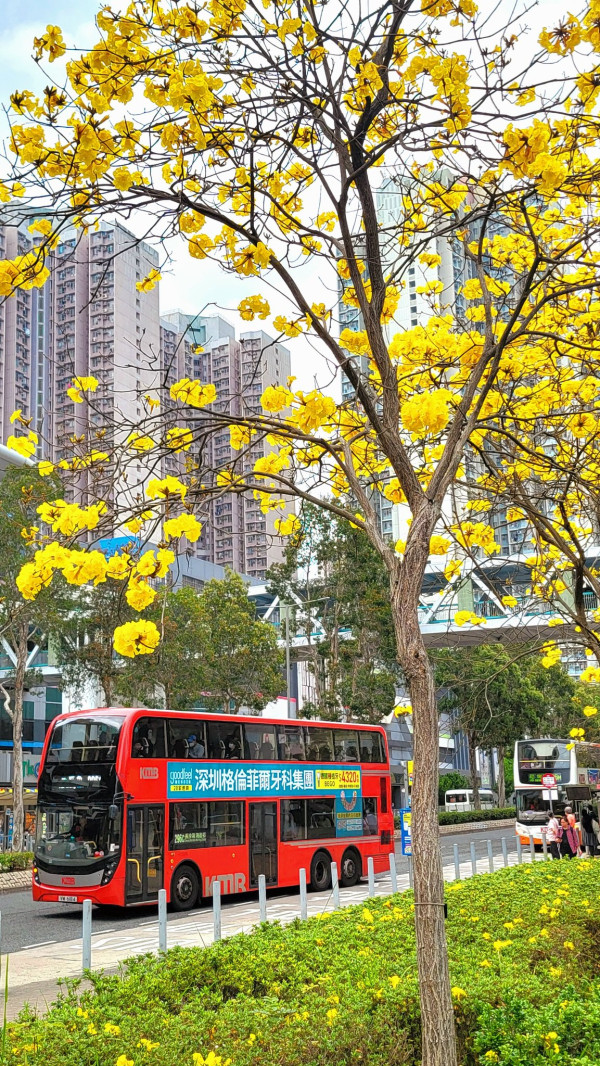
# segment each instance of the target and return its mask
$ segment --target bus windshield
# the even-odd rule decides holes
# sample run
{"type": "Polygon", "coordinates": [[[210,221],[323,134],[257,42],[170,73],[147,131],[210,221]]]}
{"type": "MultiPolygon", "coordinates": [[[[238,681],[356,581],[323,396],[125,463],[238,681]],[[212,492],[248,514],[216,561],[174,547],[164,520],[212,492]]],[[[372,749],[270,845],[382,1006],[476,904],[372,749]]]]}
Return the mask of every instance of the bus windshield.
{"type": "Polygon", "coordinates": [[[558,799],[553,800],[551,805],[548,799],[543,798],[542,790],[536,789],[528,790],[524,789],[516,791],[516,800],[517,820],[523,824],[534,825],[545,825],[547,821],[547,813],[552,809],[556,813],[562,814],[567,803],[567,795],[564,789],[558,788],[558,799]]]}
{"type": "Polygon", "coordinates": [[[60,808],[54,807],[38,808],[36,831],[36,855],[50,863],[64,864],[70,862],[77,865],[88,865],[109,854],[114,854],[119,851],[121,842],[121,816],[109,818],[108,807],[82,806],[60,808]]]}
{"type": "Polygon", "coordinates": [[[566,742],[548,739],[525,740],[518,743],[518,760],[521,768],[533,770],[551,772],[557,768],[569,768],[570,764],[569,752],[567,749],[566,742]]]}
{"type": "Polygon", "coordinates": [[[70,763],[115,762],[119,734],[123,721],[121,717],[107,717],[98,718],[77,718],[58,722],[52,730],[47,757],[47,763],[70,763]]]}

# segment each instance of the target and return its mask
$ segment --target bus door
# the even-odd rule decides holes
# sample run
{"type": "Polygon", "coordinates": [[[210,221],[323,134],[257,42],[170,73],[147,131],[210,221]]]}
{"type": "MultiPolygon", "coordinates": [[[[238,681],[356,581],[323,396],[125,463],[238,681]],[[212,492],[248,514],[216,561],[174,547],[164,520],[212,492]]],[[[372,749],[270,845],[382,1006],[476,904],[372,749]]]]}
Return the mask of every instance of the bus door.
{"type": "Polygon", "coordinates": [[[129,807],[127,811],[126,897],[126,904],[157,900],[159,889],[163,887],[164,848],[164,805],[129,807]]]}
{"type": "Polygon", "coordinates": [[[249,857],[250,887],[257,887],[259,874],[264,874],[267,886],[277,884],[278,874],[277,861],[278,847],[277,824],[277,802],[250,802],[249,807],[249,857]]]}

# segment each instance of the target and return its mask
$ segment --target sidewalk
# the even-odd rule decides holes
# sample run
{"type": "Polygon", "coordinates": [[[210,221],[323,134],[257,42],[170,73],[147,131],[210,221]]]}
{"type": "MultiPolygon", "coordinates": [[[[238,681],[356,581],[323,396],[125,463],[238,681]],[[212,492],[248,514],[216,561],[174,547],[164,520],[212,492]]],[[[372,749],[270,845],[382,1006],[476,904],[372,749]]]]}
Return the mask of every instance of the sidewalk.
{"type": "MultiPolygon", "coordinates": [[[[82,941],[77,939],[21,950],[9,956],[9,981],[8,1018],[13,1019],[25,1003],[42,1011],[57,997],[59,978],[81,975],[82,941]]],[[[118,932],[103,932],[92,936],[92,969],[114,972],[124,960],[131,956],[158,951],[158,921],[156,916],[144,918],[141,913],[139,926],[118,932]]],[[[213,912],[208,906],[167,924],[168,946],[206,946],[213,942],[213,912]]],[[[224,937],[250,931],[259,921],[258,899],[240,903],[224,903],[222,911],[222,931],[224,937]]],[[[285,924],[299,916],[299,893],[267,899],[267,919],[285,924]]],[[[332,892],[308,894],[308,917],[333,909],[332,892]]],[[[367,882],[350,889],[340,889],[341,907],[364,902],[369,898],[367,882]]],[[[378,876],[375,886],[375,895],[379,897],[391,894],[391,877],[387,874],[378,876]]],[[[460,863],[461,880],[472,876],[471,860],[460,863]]],[[[477,874],[491,871],[488,856],[476,862],[477,874]]],[[[398,891],[409,888],[408,874],[398,874],[398,891]]],[[[454,864],[443,867],[446,881],[455,880],[454,864]]],[[[493,857],[493,869],[498,870],[505,864],[501,853],[493,857]]],[[[508,857],[508,866],[517,864],[517,855],[511,852],[508,857]]],[[[523,851],[523,862],[531,861],[531,853],[523,851]]],[[[542,853],[535,858],[544,859],[542,853]]]]}
{"type": "Polygon", "coordinates": [[[32,871],[30,869],[16,871],[0,872],[0,894],[9,891],[21,890],[31,886],[32,878],[32,871]]]}

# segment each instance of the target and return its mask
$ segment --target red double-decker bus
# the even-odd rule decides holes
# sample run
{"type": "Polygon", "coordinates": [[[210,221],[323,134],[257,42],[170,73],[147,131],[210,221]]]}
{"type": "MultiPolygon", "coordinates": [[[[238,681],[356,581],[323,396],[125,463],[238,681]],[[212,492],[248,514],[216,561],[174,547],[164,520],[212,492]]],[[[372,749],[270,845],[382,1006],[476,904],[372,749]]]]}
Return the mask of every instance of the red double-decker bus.
{"type": "Polygon", "coordinates": [[[342,886],[354,885],[366,870],[368,857],[372,856],[376,873],[387,869],[394,839],[390,781],[385,732],[380,727],[136,709],[107,708],[58,716],[46,738],[39,779],[33,890],[34,900],[76,903],[88,897],[97,904],[128,906],[153,902],[163,886],[173,908],[186,911],[211,894],[213,881],[219,879],[223,893],[240,893],[256,888],[261,873],[269,886],[297,886],[301,867],[314,890],[325,890],[331,885],[331,861],[337,862],[342,886]]]}

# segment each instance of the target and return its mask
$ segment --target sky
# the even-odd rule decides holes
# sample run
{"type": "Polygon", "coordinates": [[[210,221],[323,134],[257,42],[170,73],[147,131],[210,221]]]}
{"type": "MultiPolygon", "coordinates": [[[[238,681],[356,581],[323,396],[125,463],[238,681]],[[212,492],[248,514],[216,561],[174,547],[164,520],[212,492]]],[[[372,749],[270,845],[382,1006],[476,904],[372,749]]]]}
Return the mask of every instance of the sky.
{"type": "MultiPolygon", "coordinates": [[[[48,78],[37,66],[32,58],[33,38],[42,34],[48,22],[60,26],[68,47],[87,48],[97,39],[94,16],[100,5],[99,0],[28,0],[10,4],[5,0],[0,0],[0,110],[5,107],[13,91],[25,88],[40,91],[48,82],[48,78]]],[[[178,309],[191,313],[222,313],[239,331],[262,327],[269,333],[269,322],[243,323],[235,309],[244,296],[261,292],[269,299],[273,313],[290,313],[289,305],[276,294],[268,293],[257,279],[243,281],[216,269],[213,263],[192,261],[181,243],[177,242],[169,248],[174,261],[163,265],[160,289],[161,312],[178,309]]],[[[288,343],[292,356],[292,374],[297,377],[296,387],[313,388],[317,382],[326,387],[332,375],[322,357],[314,351],[304,337],[288,343]]],[[[5,139],[7,124],[0,113],[0,136],[5,139]]],[[[60,85],[58,70],[55,76],[60,85]]]]}

